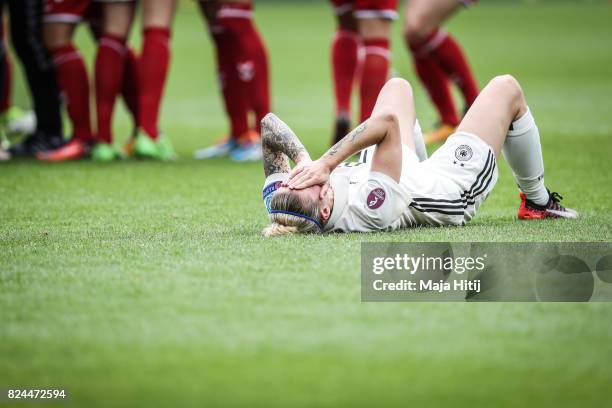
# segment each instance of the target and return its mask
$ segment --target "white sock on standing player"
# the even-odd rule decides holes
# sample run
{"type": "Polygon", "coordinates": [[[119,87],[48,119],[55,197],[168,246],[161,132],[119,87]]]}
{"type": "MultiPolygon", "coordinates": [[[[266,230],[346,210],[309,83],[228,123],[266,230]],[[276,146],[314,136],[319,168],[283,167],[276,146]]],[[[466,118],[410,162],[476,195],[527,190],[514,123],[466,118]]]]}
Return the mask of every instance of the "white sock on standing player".
{"type": "Polygon", "coordinates": [[[544,167],[539,132],[534,119],[529,109],[526,113],[518,119],[513,122],[502,149],[503,155],[513,171],[514,176],[521,190],[529,200],[539,205],[546,205],[549,200],[549,194],[544,183],[544,167]]]}

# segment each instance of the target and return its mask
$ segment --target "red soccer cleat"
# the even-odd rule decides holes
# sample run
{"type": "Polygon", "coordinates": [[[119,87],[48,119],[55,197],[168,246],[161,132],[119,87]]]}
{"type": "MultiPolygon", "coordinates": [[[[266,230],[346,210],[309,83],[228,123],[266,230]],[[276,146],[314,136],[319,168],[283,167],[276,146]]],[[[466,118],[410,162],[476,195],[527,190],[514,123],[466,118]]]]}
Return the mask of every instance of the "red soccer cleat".
{"type": "Polygon", "coordinates": [[[37,158],[44,161],[57,162],[79,159],[84,157],[88,154],[89,148],[85,142],[74,139],[59,148],[52,150],[44,151],[37,153],[37,158]]]}
{"type": "Polygon", "coordinates": [[[578,218],[578,213],[572,209],[566,208],[559,203],[564,198],[556,192],[549,193],[550,197],[548,203],[544,206],[538,205],[527,199],[524,193],[520,192],[521,204],[517,215],[518,219],[523,220],[543,219],[550,218],[555,219],[559,218],[574,219],[578,218]]]}

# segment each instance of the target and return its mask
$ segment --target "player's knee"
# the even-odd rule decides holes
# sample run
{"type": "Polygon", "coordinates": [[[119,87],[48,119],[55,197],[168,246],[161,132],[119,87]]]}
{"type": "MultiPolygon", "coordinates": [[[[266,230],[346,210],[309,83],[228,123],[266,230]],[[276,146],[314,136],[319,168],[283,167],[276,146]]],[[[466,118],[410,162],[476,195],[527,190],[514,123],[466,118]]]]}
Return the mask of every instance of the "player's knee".
{"type": "Polygon", "coordinates": [[[395,90],[397,90],[401,92],[410,97],[412,97],[412,88],[410,84],[406,79],[400,78],[391,78],[386,82],[385,87],[389,87],[395,90]]]}
{"type": "Polygon", "coordinates": [[[498,88],[507,95],[513,99],[518,99],[522,98],[522,90],[518,81],[511,75],[506,74],[494,77],[491,81],[492,85],[498,88]]]}
{"type": "Polygon", "coordinates": [[[390,21],[385,19],[379,18],[365,18],[363,19],[358,19],[357,22],[358,27],[358,31],[360,35],[364,40],[373,39],[389,39],[390,35],[390,31],[391,25],[390,21]]]}
{"type": "Polygon", "coordinates": [[[48,51],[52,51],[57,48],[71,43],[71,36],[58,35],[58,33],[50,30],[43,30],[43,42],[48,51]]]}
{"type": "Polygon", "coordinates": [[[416,17],[408,17],[405,24],[404,31],[404,35],[409,44],[414,45],[420,44],[426,40],[431,31],[431,29],[425,21],[416,17]]]}

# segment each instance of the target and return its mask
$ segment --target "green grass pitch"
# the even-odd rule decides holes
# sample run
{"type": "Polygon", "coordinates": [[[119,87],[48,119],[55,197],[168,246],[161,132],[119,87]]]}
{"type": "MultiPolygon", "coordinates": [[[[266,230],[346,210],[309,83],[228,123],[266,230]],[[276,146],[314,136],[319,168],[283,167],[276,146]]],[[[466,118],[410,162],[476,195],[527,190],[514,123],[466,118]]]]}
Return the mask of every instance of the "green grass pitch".
{"type": "MultiPolygon", "coordinates": [[[[266,222],[260,194],[263,178],[260,164],[236,164],[226,160],[198,162],[190,158],[193,150],[211,143],[225,132],[226,126],[215,79],[211,46],[193,2],[181,2],[173,37],[174,57],[163,110],[162,128],[173,140],[181,159],[171,164],[131,161],[102,165],[84,161],[54,165],[21,160],[0,164],[0,387],[66,387],[70,399],[50,406],[100,407],[169,406],[496,406],[609,406],[612,402],[612,351],[611,304],[444,304],[436,303],[366,304],[360,302],[360,241],[605,241],[611,239],[612,209],[612,97],[612,9],[609,4],[481,4],[453,19],[448,28],[461,40],[482,85],[495,74],[512,73],[521,81],[543,136],[547,185],[565,195],[567,205],[579,209],[583,218],[575,222],[518,223],[513,218],[519,202],[508,165],[500,163],[500,181],[472,224],[464,228],[423,229],[386,234],[296,237],[268,240],[259,235],[266,222]]],[[[334,23],[329,5],[321,1],[290,4],[262,4],[257,11],[257,21],[270,49],[275,111],[294,128],[315,155],[324,152],[332,129],[332,99],[328,55],[334,23]]],[[[436,118],[413,74],[397,23],[394,32],[394,71],[414,82],[419,116],[426,129],[436,118]]],[[[124,140],[131,126],[122,107],[115,120],[118,141],[124,140]]],[[[94,51],[86,30],[80,28],[78,40],[90,62],[94,51]]],[[[25,106],[29,103],[20,79],[15,90],[15,103],[25,106]]]]}

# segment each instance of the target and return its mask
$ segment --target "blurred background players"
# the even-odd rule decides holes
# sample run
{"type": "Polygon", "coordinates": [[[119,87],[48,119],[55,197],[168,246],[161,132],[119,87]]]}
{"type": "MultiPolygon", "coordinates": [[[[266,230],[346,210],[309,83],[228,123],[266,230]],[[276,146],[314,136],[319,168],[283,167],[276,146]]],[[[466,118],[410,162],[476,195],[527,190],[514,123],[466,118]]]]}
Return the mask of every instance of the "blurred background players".
{"type": "Polygon", "coordinates": [[[201,159],[229,156],[236,161],[247,161],[260,160],[262,156],[260,137],[260,121],[270,110],[270,93],[268,60],[266,48],[253,20],[253,7],[252,0],[219,1],[201,0],[199,3],[202,14],[207,24],[209,33],[215,46],[216,52],[218,78],[230,126],[229,135],[211,147],[195,151],[194,158],[201,159]]]}
{"type": "MultiPolygon", "coordinates": [[[[174,160],[175,154],[168,138],[161,133],[158,126],[161,102],[170,64],[170,31],[177,0],[148,0],[141,3],[143,34],[142,52],[138,60],[137,79],[129,79],[125,69],[127,56],[129,52],[126,43],[134,19],[135,2],[131,1],[100,1],[102,8],[102,30],[95,63],[97,118],[98,125],[97,142],[110,146],[113,140],[112,129],[112,119],[115,102],[124,82],[133,80],[138,82],[138,129],[135,137],[131,138],[125,150],[139,157],[161,160],[174,160]]],[[[107,149],[108,159],[120,156],[113,149],[107,149]]]]}
{"type": "Polygon", "coordinates": [[[337,30],[333,40],[331,54],[336,110],[336,123],[333,144],[338,141],[347,134],[351,127],[351,96],[354,85],[358,80],[361,104],[359,121],[362,122],[370,116],[379,93],[388,78],[390,61],[390,31],[392,21],[397,18],[397,0],[332,0],[337,18],[337,30]]]}
{"type": "Polygon", "coordinates": [[[10,145],[9,136],[11,140],[16,136],[20,136],[30,134],[34,132],[36,128],[36,119],[33,111],[25,111],[18,107],[13,105],[11,100],[12,90],[12,65],[9,51],[5,39],[6,30],[3,19],[0,22],[0,54],[0,160],[8,160],[10,156],[8,149],[10,145]]]}
{"type": "MultiPolygon", "coordinates": [[[[0,0],[0,21],[3,21],[5,7],[8,6],[10,26],[10,36],[15,52],[23,67],[29,90],[32,98],[36,121],[36,129],[23,129],[32,131],[19,143],[11,146],[10,153],[14,156],[31,156],[43,151],[59,147],[63,142],[59,94],[52,62],[43,43],[41,30],[43,7],[42,0],[0,0]]],[[[4,41],[0,41],[0,69],[2,92],[5,103],[3,107],[8,115],[11,76],[7,53],[4,41]]]]}
{"type": "Polygon", "coordinates": [[[476,81],[465,56],[459,45],[452,36],[441,28],[442,23],[449,18],[462,7],[466,7],[476,2],[476,0],[408,0],[404,31],[406,43],[412,55],[416,73],[427,91],[440,116],[440,120],[435,129],[424,136],[425,143],[442,143],[453,133],[462,118],[456,108],[450,88],[450,82],[454,83],[461,92],[464,100],[464,112],[466,112],[477,97],[479,91],[476,81]]]}
{"type": "MultiPolygon", "coordinates": [[[[105,117],[107,127],[104,134],[105,138],[97,139],[92,129],[90,109],[90,84],[84,60],[73,42],[75,30],[81,22],[86,21],[96,41],[100,39],[102,27],[102,9],[100,4],[89,0],[46,0],[43,33],[45,44],[52,55],[58,82],[72,127],[72,139],[65,145],[53,151],[39,153],[39,159],[58,161],[82,158],[90,154],[93,160],[107,161],[116,158],[119,154],[112,145],[109,136],[110,116],[105,117]]],[[[124,69],[121,90],[123,97],[136,125],[138,121],[138,94],[137,63],[136,54],[127,47],[124,52],[124,69]]],[[[98,97],[108,98],[108,94],[102,93],[98,97]]],[[[109,102],[103,99],[102,104],[109,102]]]]}

